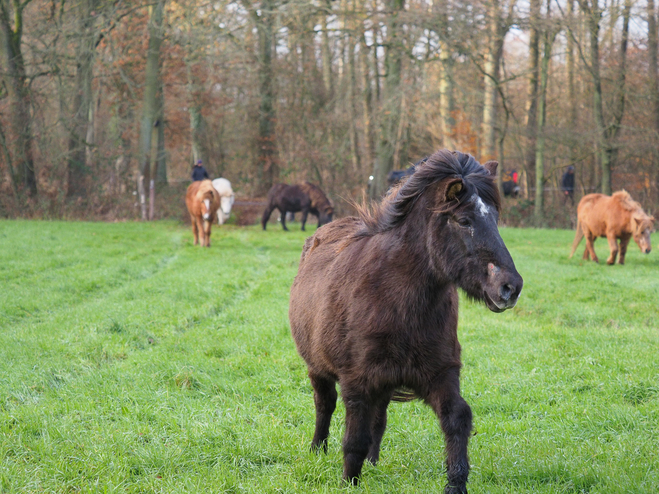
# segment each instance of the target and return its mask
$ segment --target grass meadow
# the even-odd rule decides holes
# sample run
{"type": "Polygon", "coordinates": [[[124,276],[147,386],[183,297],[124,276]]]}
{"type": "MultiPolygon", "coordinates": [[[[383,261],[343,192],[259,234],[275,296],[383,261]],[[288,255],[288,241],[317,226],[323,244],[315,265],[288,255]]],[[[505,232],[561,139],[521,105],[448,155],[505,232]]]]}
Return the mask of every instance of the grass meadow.
{"type": "MultiPolygon", "coordinates": [[[[265,233],[256,227],[214,227],[211,249],[193,247],[190,229],[174,222],[108,224],[0,220],[0,493],[129,492],[188,493],[441,493],[445,483],[443,439],[436,417],[423,403],[392,403],[378,466],[365,465],[362,483],[354,488],[341,483],[344,405],[337,406],[327,456],[308,452],[314,424],[312,389],[288,331],[288,296],[305,236],[296,222],[287,234],[274,224],[265,233]]],[[[655,251],[645,257],[632,242],[625,267],[581,262],[582,244],[573,260],[568,259],[573,231],[504,228],[501,232],[526,283],[517,308],[497,315],[480,305],[462,300],[459,332],[463,350],[462,393],[473,409],[475,430],[470,443],[470,493],[659,493],[659,251],[659,236],[654,236],[655,251]]],[[[606,242],[599,240],[595,246],[601,259],[607,259],[606,242]]]]}

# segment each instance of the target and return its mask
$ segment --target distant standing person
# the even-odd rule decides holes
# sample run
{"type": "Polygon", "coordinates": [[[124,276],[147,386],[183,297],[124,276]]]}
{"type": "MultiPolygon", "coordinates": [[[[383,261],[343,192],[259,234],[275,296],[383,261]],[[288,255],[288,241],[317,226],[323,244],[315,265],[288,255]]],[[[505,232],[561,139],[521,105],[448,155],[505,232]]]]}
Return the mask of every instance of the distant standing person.
{"type": "Polygon", "coordinates": [[[193,169],[191,177],[193,181],[200,181],[205,179],[209,179],[209,176],[206,170],[202,164],[202,160],[198,160],[195,165],[193,169]]]}
{"type": "Polygon", "coordinates": [[[564,203],[567,203],[568,199],[571,203],[573,207],[574,205],[574,166],[569,166],[567,170],[563,175],[561,181],[561,190],[563,191],[564,199],[564,203]]]}

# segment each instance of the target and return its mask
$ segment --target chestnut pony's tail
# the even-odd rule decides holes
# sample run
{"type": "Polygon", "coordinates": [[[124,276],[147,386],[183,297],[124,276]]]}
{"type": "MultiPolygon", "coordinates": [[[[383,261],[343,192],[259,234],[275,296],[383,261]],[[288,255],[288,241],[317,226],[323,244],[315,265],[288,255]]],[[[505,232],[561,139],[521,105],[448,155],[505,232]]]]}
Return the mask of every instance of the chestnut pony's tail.
{"type": "Polygon", "coordinates": [[[572,249],[569,258],[572,258],[579,244],[580,243],[584,236],[579,219],[577,222],[575,238],[572,245],[572,249]]]}

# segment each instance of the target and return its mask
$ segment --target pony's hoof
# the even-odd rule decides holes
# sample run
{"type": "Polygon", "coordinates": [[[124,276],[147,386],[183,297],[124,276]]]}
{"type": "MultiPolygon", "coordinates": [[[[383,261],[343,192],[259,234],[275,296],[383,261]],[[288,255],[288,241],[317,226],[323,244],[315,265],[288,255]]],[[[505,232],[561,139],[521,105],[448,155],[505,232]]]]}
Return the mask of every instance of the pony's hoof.
{"type": "Polygon", "coordinates": [[[444,494],[468,494],[468,492],[466,488],[466,486],[458,487],[460,486],[455,486],[447,485],[444,490],[444,494]]]}

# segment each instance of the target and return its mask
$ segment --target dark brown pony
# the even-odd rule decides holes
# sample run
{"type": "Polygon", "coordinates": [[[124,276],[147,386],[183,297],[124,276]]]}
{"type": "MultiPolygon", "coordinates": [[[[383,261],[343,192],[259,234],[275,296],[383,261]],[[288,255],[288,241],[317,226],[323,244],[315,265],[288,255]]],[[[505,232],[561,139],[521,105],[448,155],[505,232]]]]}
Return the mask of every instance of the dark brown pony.
{"type": "Polygon", "coordinates": [[[275,184],[270,190],[267,197],[268,203],[262,217],[261,223],[264,230],[273,210],[278,209],[281,215],[281,221],[283,229],[287,231],[286,221],[286,212],[297,212],[302,211],[301,228],[304,232],[308,213],[310,212],[318,217],[318,228],[324,224],[331,222],[334,210],[332,204],[322,190],[318,187],[308,182],[304,182],[296,185],[279,184],[275,184]]]}
{"type": "Polygon", "coordinates": [[[336,382],[340,384],[346,411],[343,477],[356,484],[365,459],[376,463],[387,419],[387,406],[392,399],[404,399],[406,389],[430,405],[438,416],[446,439],[448,484],[445,493],[465,493],[469,467],[466,448],[472,425],[472,411],[459,392],[460,348],[457,335],[459,287],[473,299],[484,301],[489,309],[497,313],[514,307],[524,284],[497,230],[500,199],[494,178],[497,162],[487,162],[484,168],[470,155],[442,150],[434,154],[403,183],[392,189],[381,205],[371,212],[362,212],[361,217],[342,218],[318,230],[306,242],[291,293],[289,315],[292,333],[298,350],[306,362],[314,394],[317,421],[311,448],[326,450],[330,421],[337,401],[336,382]]]}
{"type": "Polygon", "coordinates": [[[216,219],[217,211],[220,206],[220,196],[210,180],[205,180],[201,181],[193,181],[187,189],[186,198],[186,204],[191,220],[195,246],[199,243],[203,246],[210,247],[211,225],[216,219]]]}

